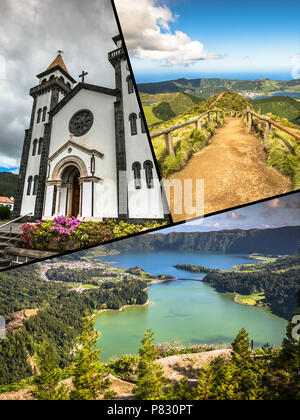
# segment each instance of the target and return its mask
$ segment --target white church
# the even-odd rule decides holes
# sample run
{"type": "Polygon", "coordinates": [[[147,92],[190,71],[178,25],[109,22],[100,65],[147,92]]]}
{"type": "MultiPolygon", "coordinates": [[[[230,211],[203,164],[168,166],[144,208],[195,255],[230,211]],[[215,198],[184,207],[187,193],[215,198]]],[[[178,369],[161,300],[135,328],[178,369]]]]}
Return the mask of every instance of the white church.
{"type": "Polygon", "coordinates": [[[26,216],[31,220],[50,220],[59,215],[70,217],[74,216],[84,220],[103,220],[103,218],[118,218],[134,223],[141,223],[151,220],[165,220],[166,209],[159,180],[134,87],[120,35],[113,38],[117,48],[108,54],[108,59],[115,74],[115,89],[85,83],[86,72],[82,72],[82,81],[77,83],[69,73],[60,52],[47,69],[38,75],[39,84],[30,90],[30,94],[33,98],[33,105],[30,126],[25,132],[25,136],[22,155],[13,217],[26,216]]]}

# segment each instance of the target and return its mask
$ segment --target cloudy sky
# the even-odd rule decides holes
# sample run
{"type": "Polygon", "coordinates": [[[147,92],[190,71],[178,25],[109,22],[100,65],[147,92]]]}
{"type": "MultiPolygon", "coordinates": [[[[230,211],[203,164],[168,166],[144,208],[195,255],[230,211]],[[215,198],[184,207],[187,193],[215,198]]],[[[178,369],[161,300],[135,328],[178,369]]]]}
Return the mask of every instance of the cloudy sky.
{"type": "Polygon", "coordinates": [[[131,51],[133,68],[138,82],[147,82],[180,77],[225,77],[248,78],[263,77],[291,79],[300,76],[300,4],[299,0],[253,0],[249,1],[231,0],[215,0],[211,1],[197,0],[115,0],[124,34],[131,51]]]}
{"type": "Polygon", "coordinates": [[[59,49],[64,51],[63,58],[71,75],[77,80],[82,70],[88,71],[87,82],[101,85],[107,87],[114,87],[114,75],[113,68],[107,60],[107,53],[115,48],[112,37],[118,34],[118,31],[112,9],[110,0],[15,0],[0,0],[0,157],[0,172],[5,170],[12,171],[18,167],[21,154],[24,136],[24,130],[28,128],[33,99],[29,96],[29,89],[37,84],[38,80],[35,76],[46,69],[54,59],[59,49]]]}
{"type": "Polygon", "coordinates": [[[286,226],[300,225],[300,193],[294,194],[278,198],[261,203],[252,205],[236,210],[223,213],[218,215],[200,219],[161,231],[163,233],[186,231],[197,231],[201,232],[228,229],[233,229],[274,228],[286,226]]]}

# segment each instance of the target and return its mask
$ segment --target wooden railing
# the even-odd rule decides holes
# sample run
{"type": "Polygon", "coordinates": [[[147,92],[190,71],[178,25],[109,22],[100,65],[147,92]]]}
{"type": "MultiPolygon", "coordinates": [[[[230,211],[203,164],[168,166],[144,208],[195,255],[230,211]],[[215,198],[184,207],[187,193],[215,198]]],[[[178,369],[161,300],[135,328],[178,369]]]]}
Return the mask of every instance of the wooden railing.
{"type": "MultiPolygon", "coordinates": [[[[273,126],[277,128],[295,138],[300,141],[300,135],[285,127],[275,122],[275,121],[270,118],[263,115],[261,115],[255,112],[248,109],[246,112],[247,116],[248,130],[249,133],[253,129],[254,123],[254,117],[264,122],[264,139],[263,137],[264,143],[267,137],[272,126],[273,126]]],[[[285,139],[281,137],[281,140],[286,146],[292,154],[295,154],[295,150],[293,146],[285,139]]]]}
{"type": "Polygon", "coordinates": [[[190,125],[195,124],[196,129],[200,130],[202,128],[200,120],[207,115],[207,121],[210,122],[211,120],[211,114],[214,113],[216,114],[216,120],[218,122],[219,114],[224,116],[224,111],[220,110],[209,110],[198,116],[187,121],[180,123],[152,133],[150,134],[151,139],[164,135],[165,137],[165,141],[168,154],[175,155],[174,145],[173,140],[171,133],[176,130],[184,127],[190,125]]]}

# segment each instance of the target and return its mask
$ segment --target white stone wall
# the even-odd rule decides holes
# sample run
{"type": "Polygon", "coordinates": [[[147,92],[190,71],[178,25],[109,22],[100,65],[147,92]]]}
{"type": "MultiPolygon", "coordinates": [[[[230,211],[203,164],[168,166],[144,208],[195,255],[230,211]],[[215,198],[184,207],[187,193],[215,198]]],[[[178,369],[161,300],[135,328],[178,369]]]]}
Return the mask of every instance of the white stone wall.
{"type": "MultiPolygon", "coordinates": [[[[89,109],[94,115],[93,127],[84,135],[80,137],[73,137],[74,142],[88,149],[94,149],[100,152],[104,155],[103,159],[95,155],[95,177],[101,178],[101,181],[94,183],[94,218],[113,217],[118,217],[116,186],[116,164],[114,107],[115,97],[98,92],[82,89],[53,117],[49,157],[50,157],[70,139],[69,122],[73,115],[78,111],[82,109],[89,109]]],[[[91,200],[91,194],[92,182],[84,183],[82,190],[82,217],[92,217],[91,200]]],[[[84,162],[88,172],[88,176],[92,176],[90,165],[91,159],[91,155],[74,147],[74,149],[71,153],[81,158],[84,162]]],[[[53,170],[58,162],[69,155],[67,148],[51,162],[50,171],[50,178],[51,180],[53,170]]],[[[47,205],[47,212],[51,208],[47,205]]],[[[44,216],[48,216],[45,209],[44,216]]]]}
{"type": "Polygon", "coordinates": [[[128,179],[128,193],[129,215],[132,218],[163,218],[164,214],[161,197],[160,186],[149,143],[147,134],[142,132],[140,113],[140,108],[135,93],[128,94],[127,78],[130,74],[128,69],[126,60],[122,60],[122,85],[124,109],[125,138],[126,144],[126,152],[128,179]],[[146,184],[145,173],[143,163],[148,160],[153,163],[154,188],[149,189],[146,184]],[[135,161],[141,163],[141,189],[136,191],[134,181],[134,174],[132,170],[132,166],[135,161]],[[129,118],[131,113],[137,114],[137,135],[131,135],[131,130],[129,118]]]}

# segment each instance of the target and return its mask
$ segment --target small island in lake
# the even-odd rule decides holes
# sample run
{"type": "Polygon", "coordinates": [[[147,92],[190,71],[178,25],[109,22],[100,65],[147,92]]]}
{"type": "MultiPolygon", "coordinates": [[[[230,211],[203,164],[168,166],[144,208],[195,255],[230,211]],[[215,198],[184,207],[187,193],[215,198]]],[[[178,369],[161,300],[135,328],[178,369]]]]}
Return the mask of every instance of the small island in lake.
{"type": "Polygon", "coordinates": [[[222,270],[209,268],[203,266],[187,264],[178,264],[173,266],[177,269],[179,269],[184,270],[196,273],[210,273],[219,272],[222,270]]]}

